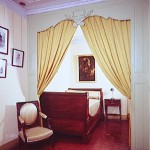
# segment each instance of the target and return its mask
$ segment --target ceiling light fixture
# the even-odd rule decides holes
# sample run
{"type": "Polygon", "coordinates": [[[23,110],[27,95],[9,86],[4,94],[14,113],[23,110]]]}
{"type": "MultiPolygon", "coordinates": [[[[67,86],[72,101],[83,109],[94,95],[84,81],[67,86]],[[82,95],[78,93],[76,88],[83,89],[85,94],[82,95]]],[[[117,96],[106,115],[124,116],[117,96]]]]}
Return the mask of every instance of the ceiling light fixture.
{"type": "Polygon", "coordinates": [[[24,6],[25,6],[27,5],[23,2],[19,2],[19,5],[24,6]]]}
{"type": "Polygon", "coordinates": [[[39,1],[42,1],[40,0],[25,0],[26,2],[31,3],[39,1]]]}

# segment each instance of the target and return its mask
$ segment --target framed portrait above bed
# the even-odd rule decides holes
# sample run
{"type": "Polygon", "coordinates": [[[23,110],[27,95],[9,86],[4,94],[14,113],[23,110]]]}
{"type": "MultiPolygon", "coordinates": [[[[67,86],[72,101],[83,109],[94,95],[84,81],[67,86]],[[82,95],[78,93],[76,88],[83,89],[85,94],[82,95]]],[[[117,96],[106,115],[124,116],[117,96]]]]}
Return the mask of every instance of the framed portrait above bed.
{"type": "Polygon", "coordinates": [[[86,56],[81,55],[83,56],[78,56],[78,74],[79,82],[86,81],[91,81],[89,82],[94,81],[95,81],[95,60],[94,56],[90,55],[84,55],[86,56]]]}

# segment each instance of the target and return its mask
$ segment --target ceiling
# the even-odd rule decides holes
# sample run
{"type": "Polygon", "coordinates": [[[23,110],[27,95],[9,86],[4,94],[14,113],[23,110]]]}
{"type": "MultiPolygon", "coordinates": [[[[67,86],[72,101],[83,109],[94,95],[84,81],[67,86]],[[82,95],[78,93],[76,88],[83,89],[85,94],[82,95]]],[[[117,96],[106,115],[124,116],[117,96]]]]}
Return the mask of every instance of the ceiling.
{"type": "Polygon", "coordinates": [[[77,6],[88,4],[100,2],[105,1],[107,0],[8,0],[18,6],[25,11],[26,11],[27,15],[32,14],[43,12],[45,12],[55,10],[66,8],[77,6]]]}

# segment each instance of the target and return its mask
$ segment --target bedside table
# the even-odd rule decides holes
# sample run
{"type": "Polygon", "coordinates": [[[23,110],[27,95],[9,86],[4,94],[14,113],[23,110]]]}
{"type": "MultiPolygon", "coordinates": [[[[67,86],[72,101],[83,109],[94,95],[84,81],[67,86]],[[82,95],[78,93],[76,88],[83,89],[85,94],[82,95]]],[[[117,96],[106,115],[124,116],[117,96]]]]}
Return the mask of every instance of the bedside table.
{"type": "Polygon", "coordinates": [[[114,107],[119,107],[119,114],[118,114],[120,117],[120,122],[121,120],[121,99],[104,99],[105,109],[105,122],[107,119],[108,115],[117,115],[115,114],[108,114],[108,108],[109,106],[114,107]]]}

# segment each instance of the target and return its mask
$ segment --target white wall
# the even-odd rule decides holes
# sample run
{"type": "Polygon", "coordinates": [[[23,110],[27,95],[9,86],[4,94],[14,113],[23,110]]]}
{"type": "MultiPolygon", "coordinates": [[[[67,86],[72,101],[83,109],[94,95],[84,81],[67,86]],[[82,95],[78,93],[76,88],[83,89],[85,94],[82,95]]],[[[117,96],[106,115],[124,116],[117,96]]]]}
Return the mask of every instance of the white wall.
{"type": "Polygon", "coordinates": [[[16,111],[16,102],[20,101],[24,101],[27,97],[27,19],[16,13],[4,4],[6,2],[4,1],[0,1],[0,26],[2,26],[8,29],[9,29],[9,44],[8,55],[0,54],[0,59],[7,59],[7,73],[6,78],[0,78],[0,146],[8,142],[17,138],[18,136],[17,128],[16,111]],[[11,65],[12,57],[12,48],[14,48],[25,51],[24,67],[22,68],[18,67],[14,67],[11,65]]]}
{"type": "MultiPolygon", "coordinates": [[[[150,57],[150,0],[149,0],[149,4],[148,15],[148,24],[149,38],[149,59],[150,57]]],[[[148,81],[149,85],[149,114],[148,112],[149,115],[149,119],[150,117],[150,77],[149,79],[149,83],[148,81]]],[[[149,65],[149,70],[148,68],[149,74],[149,78],[150,76],[150,67],[149,65]]],[[[150,127],[149,129],[149,134],[148,132],[150,138],[150,127]]],[[[149,126],[150,124],[150,118],[149,120],[149,126]]],[[[149,148],[150,146],[150,140],[149,142],[149,148]]],[[[150,64],[150,62],[148,63],[150,64]]]]}
{"type": "Polygon", "coordinates": [[[143,150],[149,150],[149,143],[150,135],[148,131],[149,131],[149,118],[150,120],[149,113],[149,86],[148,88],[149,80],[149,52],[148,41],[149,43],[148,36],[148,11],[149,1],[147,0],[135,0],[133,4],[132,23],[132,28],[131,26],[132,32],[132,36],[131,41],[132,41],[131,45],[132,53],[132,84],[131,111],[131,115],[132,113],[131,119],[132,131],[131,129],[132,141],[132,145],[133,149],[143,150]]]}

